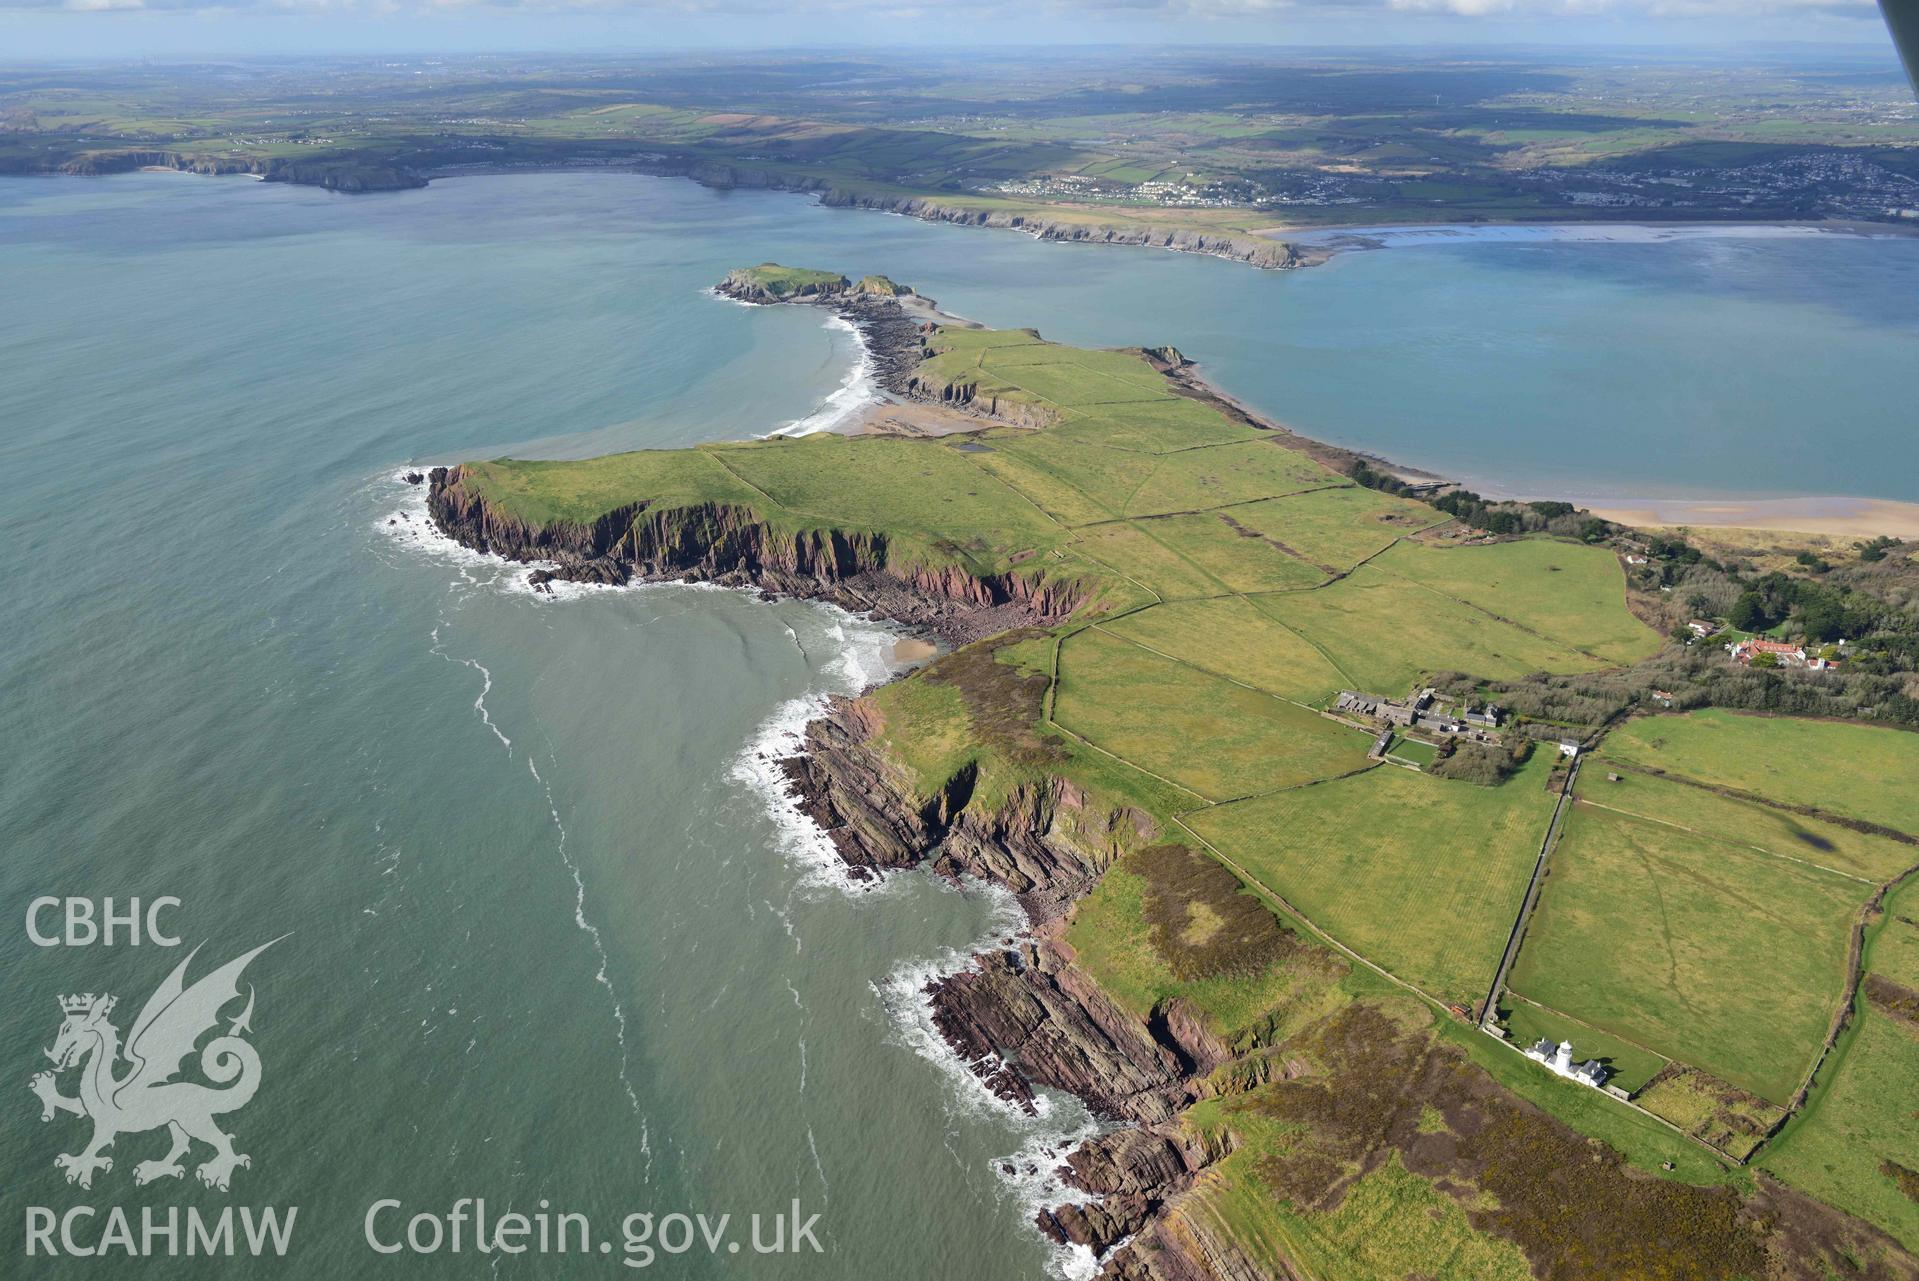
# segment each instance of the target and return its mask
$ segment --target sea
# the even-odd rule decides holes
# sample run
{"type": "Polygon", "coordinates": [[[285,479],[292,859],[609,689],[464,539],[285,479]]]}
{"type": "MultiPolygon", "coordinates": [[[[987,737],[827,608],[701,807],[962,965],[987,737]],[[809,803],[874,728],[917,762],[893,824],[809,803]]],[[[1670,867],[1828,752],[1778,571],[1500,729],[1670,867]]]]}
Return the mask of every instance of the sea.
{"type": "Polygon", "coordinates": [[[775,764],[822,702],[898,673],[893,631],[824,606],[680,584],[532,593],[524,572],[452,546],[429,529],[411,469],[478,456],[565,457],[842,426],[872,392],[855,335],[811,309],[740,307],[709,292],[728,267],[767,260],[893,275],[962,315],[1083,344],[1175,343],[1229,391],[1301,430],[1455,475],[1542,493],[1842,494],[1919,500],[1911,395],[1919,360],[1919,240],[1828,235],[1679,237],[1610,241],[1430,238],[1283,274],[1174,253],[1041,243],[1020,235],[823,208],[805,198],[622,174],[467,176],[371,198],[230,178],[141,175],[0,181],[0,533],[9,548],[0,647],[0,1273],[24,1276],[448,1277],[739,1276],[930,1281],[1085,1275],[1089,1262],[1031,1227],[1063,1149],[1096,1127],[1075,1100],[1048,1097],[1034,1116],[995,1101],[936,1041],[922,988],[1021,925],[1015,905],[988,887],[907,874],[853,886],[787,796],[775,764]],[[123,1035],[193,981],[260,946],[218,1019],[258,1049],[258,1094],[218,1120],[247,1158],[223,1190],[201,1184],[197,1143],[178,1178],[150,1177],[169,1147],[164,1129],[122,1133],[83,1189],[55,1161],[87,1144],[91,1121],[43,1106],[32,1089],[72,1004],[98,1006],[123,1035]],[[141,1223],[272,1209],[297,1216],[283,1253],[204,1258],[141,1223]],[[522,1214],[531,1240],[565,1213],[561,1252],[479,1250],[473,1224],[522,1214]]]}

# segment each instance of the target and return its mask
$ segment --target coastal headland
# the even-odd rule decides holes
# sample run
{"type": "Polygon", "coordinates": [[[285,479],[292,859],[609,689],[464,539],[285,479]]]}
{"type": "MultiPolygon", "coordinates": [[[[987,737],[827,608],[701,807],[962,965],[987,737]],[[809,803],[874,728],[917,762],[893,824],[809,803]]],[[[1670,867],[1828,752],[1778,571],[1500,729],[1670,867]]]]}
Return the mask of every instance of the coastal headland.
{"type": "Polygon", "coordinates": [[[1903,896],[1919,857],[1919,813],[1892,780],[1919,768],[1919,736],[1831,711],[1853,695],[1892,708],[1858,640],[1856,676],[1758,671],[1686,642],[1686,544],[1643,536],[1562,503],[1491,503],[1279,429],[1211,391],[1172,348],[1090,351],[958,321],[895,281],[765,264],[729,274],[718,291],[746,303],[825,306],[859,328],[894,410],[927,429],[762,440],[562,462],[497,459],[434,469],[425,479],[437,527],[466,546],[531,564],[534,583],[694,580],[833,602],[937,637],[942,653],[904,678],[831,703],[784,766],[795,804],[821,826],[856,880],[916,867],[994,881],[1020,898],[1030,929],[928,987],[936,1027],[985,1088],[1014,1108],[1065,1090],[1112,1126],[1067,1156],[1064,1179],[1084,1196],[1040,1213],[1037,1227],[1127,1281],[1413,1274],[1448,1259],[1446,1276],[1919,1277],[1919,1203],[1896,1191],[1919,1163],[1904,1123],[1847,1146],[1878,1105],[1847,1073],[1919,1070],[1895,1027],[1912,974],[1903,896]],[[1751,772],[1772,746],[1845,764],[1846,787],[1785,787],[1751,772]],[[1518,1051],[1534,1037],[1569,1040],[1604,1068],[1614,1092],[1555,1074],[1518,1051]],[[1741,884],[1790,909],[1755,911],[1741,884]]]}

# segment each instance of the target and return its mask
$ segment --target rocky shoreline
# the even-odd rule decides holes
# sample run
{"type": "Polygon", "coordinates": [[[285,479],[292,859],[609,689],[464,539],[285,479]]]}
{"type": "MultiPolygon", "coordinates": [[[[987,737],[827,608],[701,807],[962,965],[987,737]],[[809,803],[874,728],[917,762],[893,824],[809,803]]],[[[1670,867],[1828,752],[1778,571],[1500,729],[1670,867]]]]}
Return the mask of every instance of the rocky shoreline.
{"type": "MultiPolygon", "coordinates": [[[[1183,1124],[1182,1115],[1205,1099],[1270,1086],[1308,1110],[1325,1090],[1310,1079],[1376,1060],[1383,1045],[1405,1060],[1362,1080],[1355,1096],[1364,1121],[1351,1142],[1362,1173],[1396,1150],[1422,1178],[1479,1170],[1456,1147],[1484,1126],[1468,1117],[1430,1144],[1414,1136],[1419,1100],[1375,1109],[1416,1066],[1434,1089],[1468,1067],[1463,1053],[1435,1055],[1394,1040],[1392,1021],[1368,1007],[1325,1032],[1331,1063],[1275,1051],[1274,1029],[1254,1029],[1227,1045],[1181,997],[1165,997],[1148,1009],[1123,1007],[1079,963],[1062,926],[1115,860],[1180,852],[1146,813],[1105,802],[1045,767],[1046,751],[1036,748],[1019,785],[985,790],[969,765],[922,796],[923,782],[887,749],[885,712],[864,696],[833,698],[804,729],[798,752],[777,763],[795,804],[826,836],[853,880],[909,869],[989,881],[1017,897],[1028,925],[925,986],[933,1029],[982,1087],[1011,1107],[1039,1112],[1044,1091],[1075,1095],[1105,1128],[1062,1155],[1058,1183],[1078,1194],[1037,1211],[1034,1225],[1049,1239],[1093,1259],[1106,1281],[1296,1281],[1285,1259],[1248,1256],[1268,1245],[1237,1240],[1206,1197],[1188,1195],[1201,1181],[1237,1177],[1212,1168],[1236,1154],[1230,1128],[1183,1124]]],[[[693,580],[816,600],[924,630],[957,647],[1026,628],[1049,629],[1093,602],[1094,583],[1045,577],[1017,564],[992,575],[895,556],[883,534],[857,530],[776,528],[744,503],[631,504],[586,523],[529,524],[494,504],[467,467],[440,467],[423,477],[432,524],[468,548],[535,565],[533,584],[693,580]]],[[[828,307],[858,328],[890,393],[953,407],[954,394],[921,378],[928,325],[946,320],[932,303],[876,276],[859,281],[765,265],[730,275],[719,292],[747,303],[795,302],[828,307]]],[[[1606,1175],[1608,1195],[1630,1201],[1655,1185],[1684,1214],[1736,1215],[1737,1197],[1660,1182],[1637,1185],[1619,1158],[1502,1094],[1500,1142],[1543,1144],[1606,1175]]],[[[1204,384],[1177,350],[1142,352],[1176,387],[1336,467],[1361,456],[1284,432],[1204,384]]],[[[1293,1173],[1329,1197],[1348,1184],[1308,1162],[1293,1173]]],[[[983,646],[953,656],[934,675],[951,679],[983,646]]],[[[1536,1206],[1517,1210],[1525,1226],[1541,1223],[1536,1206]]],[[[991,423],[990,407],[959,406],[991,423]]],[[[1573,1247],[1556,1237],[1542,1257],[1573,1247]]]]}
{"type": "Polygon", "coordinates": [[[1218,257],[1264,269],[1290,269],[1325,262],[1331,252],[1256,235],[1199,231],[1169,226],[1086,223],[945,204],[933,197],[875,195],[830,185],[819,180],[711,161],[648,160],[620,157],[564,158],[524,165],[441,163],[416,167],[373,158],[318,156],[306,160],[218,158],[175,150],[98,151],[51,164],[20,166],[11,172],[54,172],[85,177],[161,167],[205,175],[250,174],[272,181],[315,186],[351,195],[427,187],[432,177],[493,172],[546,171],[622,171],[688,179],[713,189],[758,189],[816,196],[827,207],[894,213],[927,221],[1019,231],[1045,241],[1137,246],[1218,257]]]}
{"type": "Polygon", "coordinates": [[[852,876],[925,865],[939,875],[980,877],[1013,891],[1029,917],[1030,934],[972,958],[968,966],[928,986],[934,1024],[947,1044],[988,1091],[1030,1112],[1040,1088],[1075,1094],[1099,1120],[1116,1127],[1083,1142],[1068,1155],[1060,1176],[1087,1198],[1045,1209],[1036,1217],[1039,1230],[1058,1243],[1085,1247],[1102,1260],[1102,1276],[1130,1281],[1191,1281],[1264,1275],[1233,1246],[1177,1214],[1178,1197],[1206,1167],[1226,1153],[1198,1146],[1178,1131],[1177,1115],[1206,1092],[1201,1080],[1231,1054],[1180,1001],[1173,1001],[1147,1022],[1122,1009],[1080,968],[1054,928],[1126,843],[1151,838],[1152,822],[1139,813],[1088,814],[1089,798],[1070,782],[1056,777],[1015,793],[990,813],[971,805],[971,779],[964,775],[924,802],[871,741],[880,728],[867,703],[838,697],[806,730],[804,751],[782,763],[801,809],[826,832],[852,876]]]}
{"type": "Polygon", "coordinates": [[[1042,241],[1133,246],[1218,257],[1269,270],[1282,270],[1315,265],[1331,255],[1274,239],[1161,227],[1081,223],[1032,217],[1017,213],[969,209],[942,204],[930,197],[875,197],[830,188],[821,194],[821,203],[830,207],[869,210],[897,214],[926,221],[1020,231],[1042,241]]]}

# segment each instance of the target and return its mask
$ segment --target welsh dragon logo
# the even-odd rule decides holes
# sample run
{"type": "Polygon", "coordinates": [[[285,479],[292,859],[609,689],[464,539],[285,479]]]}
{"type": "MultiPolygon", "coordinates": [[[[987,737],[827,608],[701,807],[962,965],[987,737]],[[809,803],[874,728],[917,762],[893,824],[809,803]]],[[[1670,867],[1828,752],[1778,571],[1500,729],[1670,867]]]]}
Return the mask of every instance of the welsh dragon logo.
{"type": "Polygon", "coordinates": [[[55,1067],[34,1076],[29,1085],[42,1104],[43,1123],[64,1112],[92,1119],[93,1135],[82,1151],[55,1157],[68,1182],[90,1189],[96,1171],[111,1172],[114,1160],[103,1153],[122,1135],[167,1128],[172,1146],[162,1159],[140,1161],[133,1170],[136,1185],[185,1175],[182,1161],[196,1140],[213,1148],[213,1155],[195,1171],[202,1184],[225,1192],[235,1169],[252,1165],[213,1118],[243,1109],[255,1095],[262,1077],[259,1055],[242,1034],[249,1033],[255,998],[249,985],[245,1009],[199,1051],[200,1072],[215,1085],[175,1079],[203,1036],[219,1026],[221,1010],[239,997],[239,978],[248,964],[277,939],[231,961],[187,986],[184,975],[200,948],[196,947],[154,991],[133,1023],[124,1045],[111,1017],[117,998],[104,993],[61,996],[63,1019],[53,1048],[44,1051],[55,1067]],[[76,1066],[81,1070],[76,1098],[60,1094],[57,1076],[76,1066]]]}

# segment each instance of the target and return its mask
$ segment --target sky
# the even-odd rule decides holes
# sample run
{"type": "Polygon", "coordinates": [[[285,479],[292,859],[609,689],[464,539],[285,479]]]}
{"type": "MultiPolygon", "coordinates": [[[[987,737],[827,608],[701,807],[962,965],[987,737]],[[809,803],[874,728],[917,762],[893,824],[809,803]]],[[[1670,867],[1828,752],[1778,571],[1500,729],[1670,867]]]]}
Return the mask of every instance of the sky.
{"type": "Polygon", "coordinates": [[[1032,44],[1482,44],[1695,46],[1744,42],[1890,44],[1872,0],[0,0],[0,59],[129,58],[302,53],[404,53],[573,50],[612,51],[765,47],[1032,44]]]}

